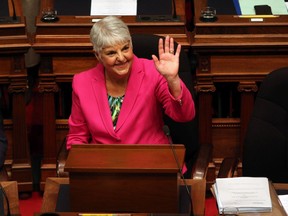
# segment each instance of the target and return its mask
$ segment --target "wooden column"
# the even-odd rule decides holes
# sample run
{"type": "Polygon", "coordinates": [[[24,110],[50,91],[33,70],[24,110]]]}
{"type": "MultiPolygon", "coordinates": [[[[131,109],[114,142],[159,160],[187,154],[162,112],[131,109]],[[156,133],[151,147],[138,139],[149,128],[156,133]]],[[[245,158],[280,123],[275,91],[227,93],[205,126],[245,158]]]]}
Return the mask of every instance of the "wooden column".
{"type": "Polygon", "coordinates": [[[41,61],[40,75],[39,84],[39,91],[42,95],[42,100],[43,106],[42,110],[43,114],[43,158],[41,168],[41,176],[40,187],[43,191],[45,182],[47,177],[56,177],[56,163],[57,149],[58,149],[56,141],[56,124],[55,109],[55,105],[54,96],[57,91],[58,93],[58,85],[56,84],[55,77],[53,74],[52,57],[43,55],[41,61]]]}
{"type": "Polygon", "coordinates": [[[24,57],[23,52],[22,54],[14,55],[12,62],[12,68],[10,82],[9,91],[12,95],[12,106],[13,136],[13,152],[12,175],[12,179],[18,182],[19,191],[32,191],[32,173],[30,157],[29,144],[27,138],[27,132],[25,104],[25,93],[27,86],[26,76],[24,62],[24,57]]]}
{"type": "Polygon", "coordinates": [[[212,104],[212,93],[216,91],[212,78],[213,78],[210,73],[211,69],[210,68],[210,59],[209,55],[203,55],[199,54],[198,57],[198,66],[196,74],[197,80],[196,91],[198,92],[199,98],[199,109],[198,107],[199,113],[198,112],[199,118],[199,143],[202,144],[212,144],[212,114],[213,109],[212,104]],[[200,76],[205,78],[203,78],[199,79],[200,76]]]}
{"type": "Polygon", "coordinates": [[[238,91],[241,92],[241,111],[240,116],[241,114],[240,129],[240,150],[239,155],[242,160],[243,142],[246,134],[246,130],[253,110],[254,105],[255,93],[257,92],[258,88],[256,84],[256,82],[251,81],[249,82],[240,82],[238,87],[238,91]]]}
{"type": "MultiPolygon", "coordinates": [[[[0,25],[0,74],[1,72],[0,80],[2,84],[8,85],[8,91],[11,96],[11,108],[12,136],[8,138],[8,152],[12,152],[11,158],[5,158],[11,163],[9,166],[9,178],[18,182],[19,191],[32,191],[32,172],[31,168],[29,146],[27,138],[27,133],[25,105],[25,94],[27,83],[27,78],[24,60],[24,55],[31,46],[29,43],[26,33],[25,26],[25,21],[22,16],[20,23],[9,23],[0,25]]],[[[10,118],[8,115],[6,118],[10,118]]]]}

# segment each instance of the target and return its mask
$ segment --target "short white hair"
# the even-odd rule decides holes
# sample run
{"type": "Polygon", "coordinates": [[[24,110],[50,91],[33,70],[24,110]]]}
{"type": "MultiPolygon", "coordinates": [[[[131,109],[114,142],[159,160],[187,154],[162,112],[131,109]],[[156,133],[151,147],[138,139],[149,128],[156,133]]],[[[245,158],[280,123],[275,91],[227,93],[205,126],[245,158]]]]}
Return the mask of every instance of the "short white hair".
{"type": "Polygon", "coordinates": [[[127,25],[119,18],[115,16],[107,16],[94,24],[90,32],[90,39],[93,45],[93,49],[96,53],[100,53],[102,49],[108,46],[113,46],[120,43],[124,43],[128,41],[129,41],[132,46],[132,42],[130,33],[127,25]]]}

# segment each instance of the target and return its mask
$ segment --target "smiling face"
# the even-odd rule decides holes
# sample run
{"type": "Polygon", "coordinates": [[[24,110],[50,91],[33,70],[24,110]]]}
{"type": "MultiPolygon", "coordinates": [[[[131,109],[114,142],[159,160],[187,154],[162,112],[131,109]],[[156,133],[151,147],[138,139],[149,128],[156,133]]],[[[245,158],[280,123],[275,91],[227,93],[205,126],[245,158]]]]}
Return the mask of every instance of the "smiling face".
{"type": "Polygon", "coordinates": [[[103,64],[106,70],[106,72],[110,77],[119,78],[124,78],[128,76],[129,76],[133,60],[133,50],[130,41],[126,41],[128,42],[118,44],[113,46],[104,47],[101,52],[100,52],[98,57],[99,61],[103,64]]]}

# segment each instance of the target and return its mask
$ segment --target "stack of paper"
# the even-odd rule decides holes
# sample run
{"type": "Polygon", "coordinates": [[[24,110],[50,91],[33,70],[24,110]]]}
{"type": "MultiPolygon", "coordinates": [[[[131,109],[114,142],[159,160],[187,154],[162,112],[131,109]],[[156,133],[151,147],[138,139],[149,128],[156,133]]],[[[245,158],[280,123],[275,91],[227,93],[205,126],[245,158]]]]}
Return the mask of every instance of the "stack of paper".
{"type": "Polygon", "coordinates": [[[272,204],[269,187],[269,182],[267,178],[257,177],[236,177],[234,178],[217,178],[215,183],[212,188],[212,190],[216,198],[219,210],[219,214],[232,214],[254,212],[272,212],[272,204]]]}
{"type": "Polygon", "coordinates": [[[136,15],[137,11],[137,0],[107,0],[103,1],[95,0],[91,0],[91,8],[90,15],[106,16],[109,15],[127,15],[132,15],[130,16],[136,15]]]}
{"type": "Polygon", "coordinates": [[[287,215],[288,215],[288,195],[287,194],[285,195],[280,195],[278,196],[281,203],[287,215]]]}

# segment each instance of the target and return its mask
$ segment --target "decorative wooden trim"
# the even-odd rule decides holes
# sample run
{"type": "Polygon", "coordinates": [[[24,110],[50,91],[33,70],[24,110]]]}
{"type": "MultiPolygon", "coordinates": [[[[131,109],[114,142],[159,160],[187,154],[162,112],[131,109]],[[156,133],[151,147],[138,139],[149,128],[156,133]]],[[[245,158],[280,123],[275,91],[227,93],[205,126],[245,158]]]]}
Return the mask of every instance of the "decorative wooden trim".
{"type": "Polygon", "coordinates": [[[209,84],[200,84],[198,83],[195,88],[197,92],[202,93],[211,93],[216,91],[216,88],[213,83],[209,84]]]}
{"type": "Polygon", "coordinates": [[[59,88],[57,84],[55,83],[40,83],[39,86],[39,92],[42,93],[55,93],[59,91],[59,88]]]}
{"type": "Polygon", "coordinates": [[[245,92],[247,93],[252,92],[256,92],[258,91],[258,87],[256,83],[257,82],[249,81],[247,82],[240,82],[237,89],[238,89],[239,92],[245,92]]]}
{"type": "Polygon", "coordinates": [[[212,128],[240,128],[240,119],[238,118],[213,118],[212,121],[212,128]]]}
{"type": "Polygon", "coordinates": [[[199,67],[199,71],[202,72],[206,73],[210,73],[211,69],[210,68],[211,63],[210,65],[210,56],[206,55],[201,56],[203,55],[199,56],[198,55],[199,67]]]}
{"type": "Polygon", "coordinates": [[[11,83],[11,84],[8,88],[8,92],[14,94],[25,93],[27,89],[27,86],[22,86],[24,85],[20,86],[22,85],[17,85],[13,83],[11,83]]]}

